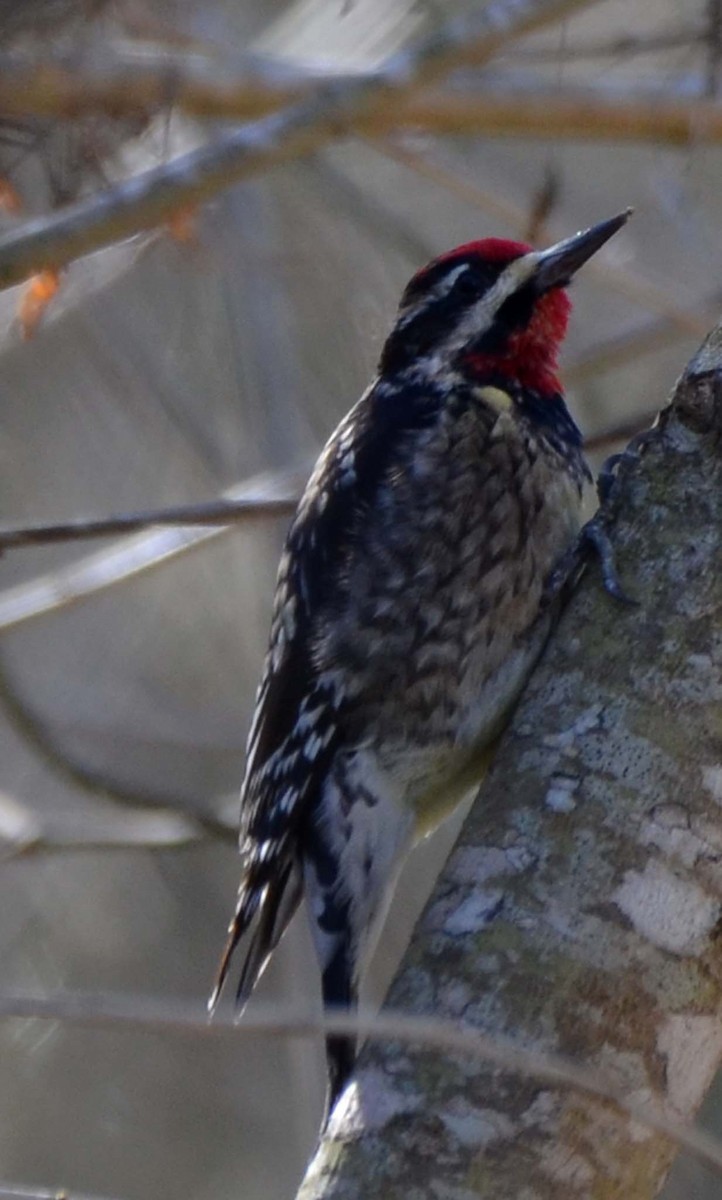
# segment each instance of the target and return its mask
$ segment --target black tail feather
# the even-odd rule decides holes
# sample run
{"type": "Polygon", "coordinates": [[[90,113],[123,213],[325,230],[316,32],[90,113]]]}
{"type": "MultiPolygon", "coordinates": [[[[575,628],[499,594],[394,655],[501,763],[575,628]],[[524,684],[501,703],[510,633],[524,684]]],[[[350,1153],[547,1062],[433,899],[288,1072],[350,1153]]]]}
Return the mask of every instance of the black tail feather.
{"type": "MultiPolygon", "coordinates": [[[[354,1012],[357,1004],[357,990],[352,978],[348,941],[344,938],[339,944],[322,976],[322,991],[324,1007],[327,1012],[354,1012]]],[[[331,1034],[326,1037],[326,1051],[328,1075],[328,1085],[324,1126],[353,1072],[357,1051],[357,1040],[354,1036],[331,1034]]]]}
{"type": "Polygon", "coordinates": [[[301,899],[301,878],[298,870],[291,861],[282,873],[272,882],[262,887],[253,887],[248,883],[242,885],[236,912],[230,926],[227,941],[221,958],[214,987],[208,1003],[209,1012],[214,1012],[230,969],[236,947],[257,918],[257,922],[243,960],[236,995],[237,1004],[242,1008],[250,996],[272,953],[289,924],[301,899]]]}
{"type": "Polygon", "coordinates": [[[289,924],[300,902],[302,889],[300,873],[290,864],[276,882],[269,885],[261,905],[259,919],[242,965],[236,992],[237,1005],[242,1009],[247,1002],[270,957],[289,924]]]}
{"type": "Polygon", "coordinates": [[[325,1126],[334,1108],[336,1103],[353,1073],[356,1060],[356,1039],[348,1036],[333,1035],[326,1037],[326,1050],[328,1077],[328,1083],[326,1101],[326,1107],[323,1124],[325,1126]]]}

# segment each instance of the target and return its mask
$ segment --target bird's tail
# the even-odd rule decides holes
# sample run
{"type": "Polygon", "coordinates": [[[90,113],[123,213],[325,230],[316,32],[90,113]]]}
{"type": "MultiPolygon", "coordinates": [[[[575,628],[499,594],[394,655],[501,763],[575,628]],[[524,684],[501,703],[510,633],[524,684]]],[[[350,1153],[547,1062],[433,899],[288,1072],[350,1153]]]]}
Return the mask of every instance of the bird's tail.
{"type": "Polygon", "coordinates": [[[248,879],[242,883],[235,913],[231,923],[212,992],[208,1002],[209,1013],[214,1012],[230,969],[236,948],[249,930],[253,928],[241,967],[236,993],[236,1001],[240,1009],[245,1006],[270,957],[294,914],[301,897],[301,872],[290,862],[284,871],[275,879],[257,887],[248,879]]]}

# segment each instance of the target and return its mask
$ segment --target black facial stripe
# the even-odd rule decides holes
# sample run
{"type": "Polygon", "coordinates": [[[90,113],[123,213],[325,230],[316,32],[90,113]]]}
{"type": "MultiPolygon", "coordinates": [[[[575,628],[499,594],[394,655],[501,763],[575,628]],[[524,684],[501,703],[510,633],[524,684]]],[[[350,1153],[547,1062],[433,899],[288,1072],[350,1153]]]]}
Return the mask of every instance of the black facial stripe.
{"type": "Polygon", "coordinates": [[[495,282],[507,264],[468,264],[446,293],[434,297],[433,285],[463,264],[453,262],[440,264],[433,268],[417,282],[413,280],[404,293],[401,308],[421,302],[420,310],[412,317],[393,330],[384,347],[380,363],[381,374],[396,373],[411,365],[452,334],[466,310],[476,303],[495,282]]]}
{"type": "Polygon", "coordinates": [[[406,288],[401,301],[401,308],[417,302],[425,296],[430,297],[437,285],[447,276],[458,270],[459,266],[466,265],[467,269],[459,278],[453,286],[454,291],[461,285],[462,290],[472,281],[476,284],[476,298],[483,294],[497,279],[508,263],[490,263],[478,261],[451,260],[440,261],[412,278],[406,288]]]}
{"type": "Polygon", "coordinates": [[[473,342],[470,347],[465,348],[466,353],[470,348],[473,353],[499,353],[503,350],[509,338],[516,330],[526,327],[531,319],[535,303],[538,298],[533,282],[529,282],[511,295],[500,307],[490,327],[482,333],[473,342]]]}

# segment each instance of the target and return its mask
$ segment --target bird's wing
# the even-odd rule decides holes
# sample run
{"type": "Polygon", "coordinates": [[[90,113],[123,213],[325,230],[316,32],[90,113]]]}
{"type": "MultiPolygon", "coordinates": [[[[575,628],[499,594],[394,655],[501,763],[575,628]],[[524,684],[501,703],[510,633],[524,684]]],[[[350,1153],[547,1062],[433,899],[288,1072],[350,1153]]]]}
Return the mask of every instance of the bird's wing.
{"type": "Polygon", "coordinates": [[[319,614],[332,608],[341,566],[352,550],[354,532],[360,515],[372,508],[375,492],[394,458],[397,439],[430,422],[438,411],[435,403],[406,387],[401,397],[389,394],[385,383],[375,382],[339,426],[320,457],[299,504],[280,563],[269,648],[248,741],[246,771],[242,790],[240,844],[243,866],[238,902],[210,1005],[214,1006],[227,975],[235,947],[253,924],[255,928],[241,970],[237,1000],[244,1004],[295,910],[302,894],[297,843],[299,824],[317,794],[335,752],[349,698],[342,671],[318,671],[313,660],[314,636],[319,614]]]}

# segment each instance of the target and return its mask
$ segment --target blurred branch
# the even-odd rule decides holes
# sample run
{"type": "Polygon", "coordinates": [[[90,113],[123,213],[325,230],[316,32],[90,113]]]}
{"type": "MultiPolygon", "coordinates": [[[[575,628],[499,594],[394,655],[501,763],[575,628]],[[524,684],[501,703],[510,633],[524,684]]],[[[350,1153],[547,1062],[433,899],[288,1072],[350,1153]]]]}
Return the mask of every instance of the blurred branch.
{"type": "Polygon", "coordinates": [[[150,46],[132,49],[119,46],[78,59],[77,53],[56,53],[40,62],[20,53],[0,54],[0,112],[19,115],[76,116],[82,112],[143,113],[149,108],[175,105],[194,116],[247,119],[274,112],[320,90],[366,88],[394,91],[394,100],[461,67],[481,66],[515,39],[563,18],[599,0],[492,0],[482,12],[443,23],[415,45],[394,55],[378,70],[346,76],[320,74],[257,55],[224,60],[217,52],[180,54],[150,46]]]}
{"type": "MultiPolygon", "coordinates": [[[[103,550],[39,578],[0,592],[0,632],[5,632],[33,618],[63,609],[110,587],[134,578],[146,571],[230,532],[234,525],[216,525],[207,528],[182,526],[176,529],[154,529],[119,541],[103,550]]],[[[305,472],[263,473],[227,490],[224,499],[242,505],[246,500],[254,507],[278,504],[285,512],[297,497],[308,475],[309,467],[305,472]]]]}
{"type": "MultiPolygon", "coordinates": [[[[259,475],[229,490],[225,499],[94,519],[74,519],[63,523],[0,528],[0,551],[19,547],[89,539],[150,526],[154,529],[135,538],[125,538],[106,549],[46,575],[0,592],[0,633],[7,632],[35,618],[57,612],[131,579],[233,530],[234,524],[252,517],[270,517],[293,513],[310,470],[310,465],[303,470],[259,475]]],[[[652,330],[620,339],[579,359],[564,371],[568,380],[579,381],[595,370],[614,366],[644,350],[643,338],[652,337],[655,345],[669,339],[668,322],[658,322],[652,330]]],[[[585,439],[585,449],[594,451],[639,431],[649,425],[650,414],[643,413],[585,439]]]]}
{"type": "Polygon", "coordinates": [[[401,251],[414,267],[433,258],[434,248],[427,238],[416,232],[406,212],[396,212],[349,175],[326,156],[317,156],[308,161],[309,174],[322,184],[324,197],[330,195],[334,208],[340,209],[352,219],[354,226],[367,229],[375,241],[382,237],[395,251],[401,251]]]}
{"type": "Polygon", "coordinates": [[[67,522],[44,525],[0,527],[0,554],[8,549],[68,541],[77,541],[131,532],[150,526],[230,526],[246,518],[281,515],[293,512],[298,499],[298,491],[294,490],[285,495],[271,496],[244,496],[236,500],[222,499],[196,504],[186,504],[160,509],[145,510],[95,519],[78,518],[67,522]]]}
{"type": "MultiPolygon", "coordinates": [[[[62,523],[0,526],[0,554],[10,549],[72,541],[81,541],[136,531],[148,527],[182,527],[190,532],[195,527],[209,526],[230,533],[232,526],[249,518],[272,517],[294,513],[301,494],[301,473],[297,475],[299,486],[287,487],[289,473],[279,473],[280,495],[244,495],[236,500],[225,499],[146,510],[100,518],[76,518],[62,523]]],[[[649,423],[649,413],[584,440],[586,449],[595,450],[601,442],[615,441],[624,436],[631,436],[649,423]]],[[[137,575],[137,564],[133,563],[132,570],[126,575],[115,578],[112,582],[121,582],[137,575]]],[[[158,565],[169,557],[167,550],[146,566],[158,565]]],[[[6,593],[0,592],[0,611],[6,593]]],[[[193,544],[188,542],[182,549],[191,549],[193,544]]],[[[20,588],[35,587],[37,582],[20,588]]],[[[79,563],[71,569],[77,571],[79,563]]]]}
{"type": "Polygon", "coordinates": [[[558,1086],[563,1085],[609,1102],[643,1126],[663,1134],[714,1168],[722,1171],[722,1142],[710,1135],[667,1118],[653,1103],[633,1100],[626,1089],[606,1078],[602,1072],[583,1069],[560,1055],[541,1053],[508,1039],[490,1037],[469,1026],[447,1020],[411,1016],[394,1011],[304,1015],[276,1008],[257,1006],[239,1022],[235,1015],[215,1014],[211,1022],[205,1009],[193,1004],[146,996],[111,996],[96,994],[63,992],[48,996],[0,994],[0,1019],[46,1020],[70,1025],[115,1031],[122,1028],[175,1035],[208,1036],[284,1036],[308,1038],[328,1033],[350,1034],[375,1040],[399,1042],[483,1062],[558,1086]]]}
{"type": "Polygon", "coordinates": [[[623,58],[698,45],[706,42],[710,32],[700,25],[683,27],[662,34],[640,36],[632,35],[586,43],[549,47],[516,47],[508,54],[509,60],[536,63],[550,62],[556,64],[584,59],[605,58],[623,58]]]}
{"type": "Polygon", "coordinates": [[[76,257],[162,223],[179,209],[205,200],[221,188],[286,161],[296,158],[376,117],[384,128],[395,125],[404,100],[420,87],[439,78],[456,66],[483,64],[515,38],[587,6],[595,0],[496,0],[474,15],[445,24],[411,49],[396,54],[373,76],[347,78],[337,83],[316,83],[303,100],[255,124],[232,131],[216,141],[99,194],[70,205],[62,212],[26,223],[0,238],[0,286],[6,287],[43,268],[60,268],[76,257]]]}
{"type": "MultiPolygon", "coordinates": [[[[360,122],[409,125],[417,122],[415,92],[457,67],[479,67],[505,48],[504,42],[473,36],[474,17],[467,20],[469,44],[464,47],[450,23],[448,33],[432,34],[423,46],[396,54],[377,70],[345,74],[314,70],[256,56],[228,59],[215,54],[171,53],[152,47],[132,50],[118,46],[80,58],[75,52],[56,53],[41,60],[24,54],[0,51],[0,112],[5,117],[75,118],[84,114],[141,117],[152,111],[173,106],[193,117],[219,120],[248,121],[279,112],[319,91],[380,84],[394,94],[380,99],[379,107],[358,114],[360,122]],[[399,113],[389,116],[387,99],[403,103],[399,113]]],[[[567,50],[514,48],[513,61],[529,63],[551,61],[559,64],[568,58],[619,55],[693,43],[715,43],[711,30],[646,39],[633,38],[567,50]]],[[[485,79],[486,90],[469,98],[479,106],[479,120],[484,121],[483,108],[495,98],[494,81],[485,79]]],[[[527,90],[533,93],[547,81],[536,73],[527,80],[527,90]]],[[[615,94],[618,102],[635,101],[629,88],[615,94]]],[[[605,102],[605,91],[589,90],[588,99],[605,102]]],[[[649,98],[650,104],[669,96],[667,92],[649,98]]],[[[544,17],[544,23],[559,19],[563,12],[544,17]]],[[[513,39],[530,31],[530,25],[513,34],[513,39]]],[[[580,6],[600,0],[577,0],[580,6]]]]}
{"type": "Polygon", "coordinates": [[[108,1197],[90,1196],[85,1193],[81,1194],[63,1187],[50,1190],[25,1187],[8,1183],[0,1183],[0,1200],[108,1200],[108,1197]]]}
{"type": "Polygon", "coordinates": [[[705,40],[707,51],[706,74],[706,94],[710,97],[718,96],[722,61],[722,0],[707,0],[707,35],[705,40]]]}
{"type": "MultiPolygon", "coordinates": [[[[67,752],[56,740],[47,725],[24,700],[17,689],[3,660],[0,655],[0,703],[12,727],[49,767],[54,774],[74,787],[117,805],[156,811],[148,815],[148,820],[167,818],[166,834],[170,835],[170,823],[183,819],[196,825],[199,837],[204,835],[234,844],[237,840],[237,822],[235,816],[230,820],[225,817],[218,805],[214,811],[211,800],[195,803],[177,796],[159,795],[151,791],[123,785],[100,770],[83,762],[67,752]]],[[[156,838],[161,836],[156,828],[156,838]]]]}
{"type": "MultiPolygon", "coordinates": [[[[256,125],[243,127],[197,151],[137,178],[136,204],[144,203],[133,223],[118,203],[114,207],[114,222],[123,222],[125,235],[155,226],[179,205],[196,204],[227,185],[315,149],[332,139],[354,133],[372,137],[411,130],[439,135],[450,134],[479,136],[652,142],[684,147],[722,141],[722,110],[716,99],[670,97],[669,92],[639,95],[630,90],[611,94],[586,87],[553,92],[542,82],[505,96],[492,91],[442,92],[398,87],[383,73],[326,79],[308,90],[312,96],[280,110],[277,103],[252,102],[243,87],[233,102],[224,91],[217,101],[217,113],[193,113],[238,120],[261,116],[256,125]],[[160,190],[166,175],[176,194],[175,206],[160,190]],[[269,114],[283,120],[263,120],[269,114]]],[[[138,101],[131,91],[126,105],[134,112],[138,101]]],[[[111,189],[112,196],[123,191],[123,184],[111,189]]]]}
{"type": "Polygon", "coordinates": [[[5,793],[0,793],[0,864],[19,855],[24,857],[42,852],[139,848],[146,849],[173,849],[208,840],[209,832],[196,821],[166,809],[137,812],[119,812],[101,808],[79,820],[54,811],[50,820],[36,810],[31,809],[5,793]]]}
{"type": "Polygon", "coordinates": [[[489,137],[520,137],[529,139],[593,141],[597,140],[649,142],[680,147],[719,143],[722,139],[722,108],[717,101],[701,99],[672,99],[664,95],[609,97],[579,89],[561,94],[544,90],[509,96],[428,92],[400,108],[388,109],[359,119],[353,126],[356,132],[378,134],[401,128],[419,129],[431,134],[482,135],[489,137]]]}
{"type": "MultiPolygon", "coordinates": [[[[297,101],[320,78],[315,73],[253,59],[224,62],[220,55],[193,53],[172,53],[150,46],[137,49],[117,45],[79,57],[75,51],[53,53],[42,58],[18,52],[0,52],[0,112],[5,116],[21,116],[74,118],[83,113],[143,115],[147,111],[173,105],[196,117],[253,119],[297,101]]],[[[326,74],[320,77],[325,85],[335,83],[339,77],[326,74]]]]}

